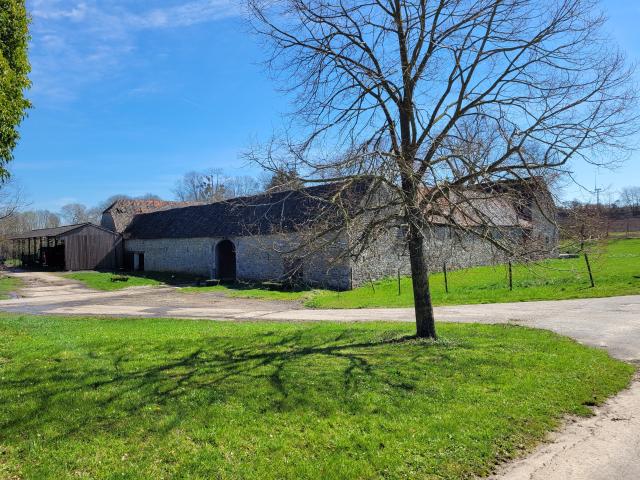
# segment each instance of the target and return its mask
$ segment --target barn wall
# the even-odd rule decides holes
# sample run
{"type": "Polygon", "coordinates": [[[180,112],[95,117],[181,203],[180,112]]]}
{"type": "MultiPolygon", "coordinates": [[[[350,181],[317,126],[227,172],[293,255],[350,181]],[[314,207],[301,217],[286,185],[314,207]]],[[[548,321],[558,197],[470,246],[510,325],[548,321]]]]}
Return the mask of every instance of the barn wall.
{"type": "MultiPolygon", "coordinates": [[[[224,238],[192,238],[188,239],[129,239],[125,241],[125,251],[144,253],[146,271],[189,273],[216,279],[215,245],[224,238]]],[[[236,247],[237,279],[248,281],[281,281],[285,279],[285,265],[291,256],[283,253],[297,246],[297,238],[293,235],[267,235],[263,236],[229,238],[236,247]]],[[[335,262],[335,257],[345,246],[337,244],[328,248],[323,252],[309,255],[300,254],[304,283],[320,285],[332,288],[346,289],[349,285],[349,266],[347,262],[335,262]]]]}
{"type": "MultiPolygon", "coordinates": [[[[494,247],[491,243],[471,234],[456,234],[446,227],[434,227],[427,235],[425,242],[425,251],[429,270],[433,272],[442,271],[445,262],[448,269],[460,269],[475,266],[496,264],[505,261],[504,254],[494,247]]],[[[385,236],[380,236],[374,244],[364,252],[362,256],[353,262],[353,286],[357,287],[370,281],[382,278],[396,276],[399,270],[402,275],[410,275],[410,265],[408,252],[403,241],[402,232],[397,229],[390,229],[385,236]]],[[[517,228],[509,228],[503,230],[503,234],[521,235],[521,230],[517,228]]]]}
{"type": "Polygon", "coordinates": [[[65,269],[74,271],[81,270],[115,270],[120,266],[121,246],[120,237],[110,232],[105,231],[96,227],[87,226],[80,229],[73,231],[62,237],[65,244],[65,269]]]}
{"type": "Polygon", "coordinates": [[[145,270],[150,271],[184,273],[206,276],[208,277],[215,267],[214,249],[218,239],[212,238],[191,238],[189,239],[127,239],[124,244],[126,252],[135,252],[144,253],[145,270]]]}

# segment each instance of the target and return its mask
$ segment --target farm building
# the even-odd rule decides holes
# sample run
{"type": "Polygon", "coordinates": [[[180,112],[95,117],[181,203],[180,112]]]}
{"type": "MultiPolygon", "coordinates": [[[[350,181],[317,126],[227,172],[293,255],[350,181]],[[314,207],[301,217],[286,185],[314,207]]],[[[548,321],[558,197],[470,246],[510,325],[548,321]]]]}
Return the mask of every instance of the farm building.
{"type": "MultiPolygon", "coordinates": [[[[153,271],[183,272],[226,280],[261,281],[280,281],[293,278],[302,283],[343,290],[353,288],[368,281],[409,271],[409,259],[406,250],[402,225],[390,226],[357,256],[350,256],[353,233],[339,227],[346,217],[354,217],[364,210],[363,202],[375,201],[370,179],[365,179],[347,184],[326,184],[302,189],[228,200],[211,204],[169,209],[135,216],[124,232],[125,255],[129,260],[129,264],[153,271]],[[323,236],[318,231],[333,232],[323,236]]],[[[460,233],[432,218],[433,228],[429,231],[425,242],[431,268],[441,268],[444,261],[454,268],[494,263],[504,259],[504,254],[490,241],[470,232],[484,221],[479,216],[491,217],[495,227],[491,235],[511,235],[518,241],[531,243],[526,248],[533,252],[551,252],[558,240],[553,211],[543,212],[541,203],[532,198],[510,200],[504,185],[498,189],[481,186],[474,200],[473,214],[457,211],[458,223],[468,230],[460,233]]]]}
{"type": "MultiPolygon", "coordinates": [[[[25,264],[54,269],[78,270],[91,269],[188,273],[207,278],[231,281],[290,281],[342,290],[353,288],[369,281],[410,271],[405,226],[397,222],[402,213],[388,206],[388,194],[369,177],[351,182],[329,183],[301,189],[243,197],[207,204],[137,200],[118,200],[103,212],[101,226],[85,224],[24,233],[14,238],[14,244],[25,264]],[[353,255],[357,241],[364,231],[358,222],[375,210],[385,212],[393,221],[384,223],[357,255],[353,255]]],[[[506,260],[505,254],[495,246],[495,239],[507,236],[533,257],[547,255],[557,246],[558,235],[554,220],[555,208],[545,187],[537,194],[517,183],[504,182],[477,186],[464,193],[465,203],[450,198],[437,204],[427,201],[430,228],[425,234],[425,245],[430,269],[457,268],[495,263],[506,260]]]]}
{"type": "Polygon", "coordinates": [[[90,223],[29,231],[12,237],[14,254],[26,266],[32,266],[55,270],[114,270],[120,265],[122,253],[121,237],[117,233],[90,223]]]}

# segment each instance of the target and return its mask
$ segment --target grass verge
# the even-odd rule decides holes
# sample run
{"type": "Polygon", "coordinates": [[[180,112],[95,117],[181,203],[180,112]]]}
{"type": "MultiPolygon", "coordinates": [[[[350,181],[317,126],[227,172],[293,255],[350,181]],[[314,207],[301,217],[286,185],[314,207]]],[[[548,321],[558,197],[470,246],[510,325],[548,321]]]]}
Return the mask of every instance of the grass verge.
{"type": "Polygon", "coordinates": [[[0,299],[6,299],[10,298],[10,294],[20,289],[22,285],[22,283],[18,278],[12,277],[2,274],[0,274],[0,299]]]}
{"type": "Polygon", "coordinates": [[[534,445],[567,414],[589,415],[589,405],[597,404],[628,385],[634,368],[609,357],[605,352],[588,348],[548,332],[510,326],[441,324],[441,340],[435,343],[410,339],[413,326],[394,324],[244,324],[167,320],[108,320],[4,315],[0,319],[0,477],[52,479],[79,478],[138,478],[313,479],[422,478],[455,479],[487,474],[497,462],[515,456],[534,445]]]}
{"type": "Polygon", "coordinates": [[[145,286],[178,285],[192,282],[194,277],[182,274],[175,274],[160,272],[142,272],[116,273],[88,271],[84,272],[64,273],[64,277],[76,280],[84,283],[87,287],[98,290],[107,291],[119,290],[132,287],[145,286]],[[111,281],[115,277],[125,277],[128,281],[111,281]]]}

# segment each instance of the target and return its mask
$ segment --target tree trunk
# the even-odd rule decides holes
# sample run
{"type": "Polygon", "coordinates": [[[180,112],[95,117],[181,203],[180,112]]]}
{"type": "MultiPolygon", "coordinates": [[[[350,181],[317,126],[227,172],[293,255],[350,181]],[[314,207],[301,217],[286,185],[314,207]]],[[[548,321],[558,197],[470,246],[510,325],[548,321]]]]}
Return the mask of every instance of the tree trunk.
{"type": "Polygon", "coordinates": [[[416,321],[417,337],[422,338],[428,338],[437,339],[436,335],[435,322],[430,290],[427,265],[425,253],[423,237],[422,233],[417,226],[410,225],[408,244],[410,257],[413,290],[414,294],[414,304],[416,321]]]}

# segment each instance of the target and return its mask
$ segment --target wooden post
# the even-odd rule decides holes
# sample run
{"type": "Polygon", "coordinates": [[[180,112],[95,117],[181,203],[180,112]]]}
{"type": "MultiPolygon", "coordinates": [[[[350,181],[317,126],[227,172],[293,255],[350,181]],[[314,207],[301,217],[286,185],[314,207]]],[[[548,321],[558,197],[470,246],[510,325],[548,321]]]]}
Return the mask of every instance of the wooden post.
{"type": "Polygon", "coordinates": [[[587,253],[584,253],[584,256],[587,267],[590,280],[590,283],[592,288],[596,286],[595,285],[594,281],[590,264],[589,259],[587,253]]]}
{"type": "Polygon", "coordinates": [[[398,296],[402,295],[401,294],[401,272],[399,267],[397,271],[398,290],[398,296]]]}
{"type": "Polygon", "coordinates": [[[513,280],[512,267],[512,263],[510,260],[508,263],[508,268],[509,286],[509,290],[512,291],[513,291],[513,280]]]}
{"type": "Polygon", "coordinates": [[[445,284],[445,291],[448,295],[449,291],[448,283],[448,279],[447,270],[446,263],[447,262],[443,263],[444,282],[445,284]]]}
{"type": "Polygon", "coordinates": [[[353,267],[351,267],[350,270],[350,290],[353,290],[353,267]]]}

